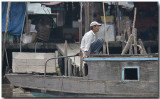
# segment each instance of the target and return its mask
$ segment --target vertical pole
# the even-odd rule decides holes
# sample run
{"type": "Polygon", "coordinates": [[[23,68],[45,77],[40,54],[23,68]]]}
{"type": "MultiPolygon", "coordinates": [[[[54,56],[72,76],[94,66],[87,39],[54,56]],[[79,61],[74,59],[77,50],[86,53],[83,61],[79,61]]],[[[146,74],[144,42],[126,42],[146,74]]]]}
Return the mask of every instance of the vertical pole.
{"type": "MultiPolygon", "coordinates": [[[[66,77],[67,75],[67,62],[68,58],[66,58],[64,59],[65,63],[64,68],[64,73],[66,77]]],[[[67,40],[65,40],[64,49],[65,47],[64,51],[65,49],[64,53],[64,56],[67,56],[67,40]]]]}
{"type": "Polygon", "coordinates": [[[134,33],[134,54],[137,54],[137,29],[133,28],[135,27],[136,15],[136,13],[137,9],[135,7],[134,12],[134,16],[132,29],[132,33],[134,33]]]}
{"type": "MultiPolygon", "coordinates": [[[[20,52],[22,52],[22,38],[23,30],[25,22],[25,19],[26,13],[25,11],[24,19],[23,23],[22,28],[20,39],[20,52]]],[[[26,9],[28,9],[27,6],[26,9]]]]}
{"type": "Polygon", "coordinates": [[[85,32],[89,31],[89,3],[87,1],[85,4],[84,2],[84,6],[85,16],[85,32]]]}
{"type": "MultiPolygon", "coordinates": [[[[2,60],[3,58],[5,53],[6,47],[6,39],[8,27],[9,21],[9,14],[10,10],[11,2],[8,2],[8,5],[6,19],[6,23],[4,36],[3,43],[3,48],[2,57],[3,55],[2,60]]],[[[2,61],[3,63],[3,60],[2,61]]]]}
{"type": "MultiPolygon", "coordinates": [[[[58,59],[56,59],[55,60],[55,66],[58,67],[59,67],[58,64],[58,59]]],[[[55,57],[57,58],[58,56],[58,51],[56,49],[55,53],[55,57]]]]}
{"type": "Polygon", "coordinates": [[[104,1],[103,3],[103,10],[104,18],[105,30],[105,39],[107,47],[107,54],[109,55],[108,40],[107,37],[106,25],[106,21],[105,14],[104,1]]]}
{"type": "Polygon", "coordinates": [[[94,13],[94,3],[93,2],[89,4],[91,4],[91,10],[92,8],[91,13],[91,23],[93,21],[94,13]]]}
{"type": "Polygon", "coordinates": [[[82,72],[83,61],[82,58],[82,52],[80,52],[81,56],[80,54],[80,76],[84,76],[82,74],[82,72]]]}
{"type": "Polygon", "coordinates": [[[28,6],[26,1],[25,3],[26,7],[26,32],[29,33],[29,29],[28,18],[28,8],[27,10],[28,6]]]}
{"type": "Polygon", "coordinates": [[[137,54],[137,29],[135,28],[133,28],[134,41],[134,54],[137,54]]]}
{"type": "Polygon", "coordinates": [[[82,20],[78,20],[79,24],[79,42],[81,42],[82,36],[82,20]]]}
{"type": "Polygon", "coordinates": [[[117,35],[120,36],[119,31],[119,24],[120,26],[119,21],[120,21],[119,18],[119,12],[118,1],[117,4],[117,35]]]}

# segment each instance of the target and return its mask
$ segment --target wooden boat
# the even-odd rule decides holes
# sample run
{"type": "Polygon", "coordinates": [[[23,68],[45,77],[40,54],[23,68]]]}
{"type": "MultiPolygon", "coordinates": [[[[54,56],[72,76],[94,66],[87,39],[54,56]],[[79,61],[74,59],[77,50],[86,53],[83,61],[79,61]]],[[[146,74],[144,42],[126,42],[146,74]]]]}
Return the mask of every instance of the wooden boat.
{"type": "Polygon", "coordinates": [[[156,56],[151,55],[146,56],[138,55],[133,56],[127,55],[118,55],[120,56],[114,55],[99,55],[97,56],[95,55],[84,59],[88,66],[88,75],[83,77],[65,76],[40,75],[26,74],[20,74],[12,73],[6,74],[6,76],[11,83],[13,85],[18,87],[34,89],[42,90],[46,92],[55,93],[62,95],[66,97],[158,97],[158,57],[156,56]],[[64,94],[59,94],[62,93],[64,94]]]}

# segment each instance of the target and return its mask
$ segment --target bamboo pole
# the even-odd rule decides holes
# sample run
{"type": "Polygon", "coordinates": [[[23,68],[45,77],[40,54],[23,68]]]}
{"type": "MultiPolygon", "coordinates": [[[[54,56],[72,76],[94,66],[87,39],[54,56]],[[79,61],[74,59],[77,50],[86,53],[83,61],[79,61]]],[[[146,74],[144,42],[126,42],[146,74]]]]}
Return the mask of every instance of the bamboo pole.
{"type": "Polygon", "coordinates": [[[105,30],[105,39],[107,47],[107,53],[109,56],[109,51],[108,44],[107,35],[106,26],[106,22],[105,13],[104,2],[103,3],[103,10],[104,18],[105,30]]]}
{"type": "Polygon", "coordinates": [[[6,23],[4,37],[3,42],[3,46],[2,59],[2,63],[3,61],[4,56],[6,49],[6,39],[8,27],[9,21],[9,15],[11,3],[12,2],[8,2],[8,5],[6,19],[6,23]]]}

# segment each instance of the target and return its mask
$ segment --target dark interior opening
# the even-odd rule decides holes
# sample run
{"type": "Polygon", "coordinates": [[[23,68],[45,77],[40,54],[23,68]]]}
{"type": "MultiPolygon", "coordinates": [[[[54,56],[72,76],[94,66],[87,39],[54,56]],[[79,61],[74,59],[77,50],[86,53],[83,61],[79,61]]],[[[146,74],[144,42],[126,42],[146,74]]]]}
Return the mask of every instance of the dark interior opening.
{"type": "Polygon", "coordinates": [[[138,73],[136,72],[138,72],[137,68],[125,68],[124,71],[124,76],[125,76],[124,80],[138,80],[138,73]]]}

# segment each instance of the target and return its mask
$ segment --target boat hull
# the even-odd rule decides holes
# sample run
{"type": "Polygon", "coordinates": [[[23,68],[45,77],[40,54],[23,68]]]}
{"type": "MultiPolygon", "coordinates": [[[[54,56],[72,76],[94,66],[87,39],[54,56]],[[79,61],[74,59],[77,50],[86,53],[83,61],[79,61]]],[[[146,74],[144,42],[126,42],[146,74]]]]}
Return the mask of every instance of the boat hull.
{"type": "MultiPolygon", "coordinates": [[[[47,76],[45,77],[41,75],[20,74],[6,74],[7,78],[8,78],[12,85],[24,88],[36,89],[41,90],[48,92],[58,93],[57,95],[68,97],[158,97],[158,82],[151,82],[149,83],[153,86],[156,86],[149,90],[144,90],[144,88],[140,87],[136,87],[141,83],[133,82],[129,84],[131,85],[129,85],[124,82],[112,82],[100,80],[90,80],[86,78],[78,77],[61,77],[47,76]],[[131,86],[133,85],[137,86],[134,88],[128,87],[131,86]],[[157,90],[154,89],[157,87],[157,90]],[[126,90],[125,92],[124,94],[124,90],[126,90]],[[143,92],[139,92],[142,91],[143,90],[143,92]],[[132,90],[132,94],[131,92],[132,90]]],[[[141,84],[145,85],[148,83],[143,82],[141,84]]]]}

